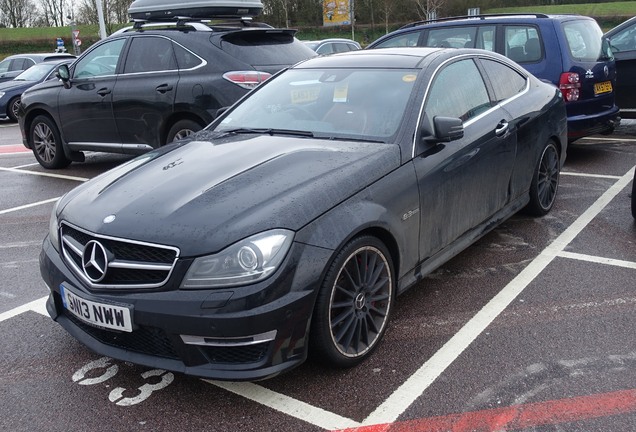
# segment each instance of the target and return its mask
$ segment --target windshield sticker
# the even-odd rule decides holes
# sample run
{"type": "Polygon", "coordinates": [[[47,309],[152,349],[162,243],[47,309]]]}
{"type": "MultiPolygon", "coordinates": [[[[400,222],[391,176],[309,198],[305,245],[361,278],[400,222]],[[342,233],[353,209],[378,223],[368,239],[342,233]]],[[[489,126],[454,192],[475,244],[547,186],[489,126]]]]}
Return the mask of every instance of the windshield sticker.
{"type": "Polygon", "coordinates": [[[334,88],[334,92],[333,101],[334,103],[339,102],[337,103],[347,102],[348,90],[348,83],[340,83],[334,88]]]}
{"type": "Polygon", "coordinates": [[[403,81],[408,83],[416,81],[416,77],[417,78],[415,74],[407,74],[408,75],[404,75],[402,78],[403,81]]]}

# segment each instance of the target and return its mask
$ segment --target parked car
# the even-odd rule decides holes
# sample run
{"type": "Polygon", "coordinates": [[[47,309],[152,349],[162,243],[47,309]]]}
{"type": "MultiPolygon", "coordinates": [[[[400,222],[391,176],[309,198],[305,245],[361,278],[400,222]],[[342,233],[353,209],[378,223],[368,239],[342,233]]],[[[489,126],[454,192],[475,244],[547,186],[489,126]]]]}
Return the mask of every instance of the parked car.
{"type": "Polygon", "coordinates": [[[22,93],[29,88],[37,84],[48,80],[57,79],[55,73],[59,65],[64,64],[68,64],[72,62],[69,58],[62,60],[54,60],[42,62],[35,65],[24,71],[12,80],[0,83],[0,119],[9,119],[16,122],[22,93]]]}
{"type": "Polygon", "coordinates": [[[632,119],[636,118],[636,84],[634,77],[636,74],[636,17],[633,17],[605,33],[605,37],[609,42],[615,58],[617,73],[616,90],[616,103],[620,109],[620,113],[622,117],[632,119]]]}
{"type": "Polygon", "coordinates": [[[13,79],[25,70],[38,63],[46,61],[64,59],[72,59],[76,57],[72,54],[60,53],[30,53],[26,54],[10,55],[0,62],[0,82],[8,81],[13,79]]]}
{"type": "Polygon", "coordinates": [[[41,274],[50,290],[47,310],[70,334],[98,353],[135,363],[219,379],[254,380],[273,376],[303,363],[310,348],[316,357],[333,366],[353,366],[366,359],[379,344],[394,308],[395,297],[522,208],[535,215],[547,214],[555,203],[560,171],[568,150],[566,106],[557,88],[539,80],[510,60],[495,53],[464,49],[416,48],[358,51],[306,60],[263,83],[198,134],[133,159],[71,191],[55,204],[40,259],[41,274]]]}
{"type": "Polygon", "coordinates": [[[616,92],[616,65],[608,43],[604,41],[602,32],[595,19],[577,15],[513,14],[492,14],[473,17],[457,17],[413,23],[380,38],[371,44],[369,49],[400,46],[442,46],[479,48],[500,53],[515,61],[537,77],[550,82],[559,87],[565,100],[568,114],[568,137],[570,141],[598,133],[610,134],[620,122],[619,110],[615,102],[616,92]]]}
{"type": "Polygon", "coordinates": [[[24,145],[33,151],[36,158],[43,167],[51,169],[67,167],[72,161],[84,161],[83,151],[93,151],[140,154],[201,129],[214,119],[218,110],[231,105],[257,85],[278,71],[316,54],[294,37],[295,30],[275,29],[244,19],[217,25],[184,20],[153,22],[140,22],[93,45],[70,68],[60,67],[61,82],[52,81],[33,87],[22,95],[20,123],[24,145]]]}
{"type": "Polygon", "coordinates": [[[317,53],[322,55],[359,50],[361,47],[359,43],[353,40],[344,38],[328,38],[328,39],[309,41],[303,41],[306,45],[317,53]]]}

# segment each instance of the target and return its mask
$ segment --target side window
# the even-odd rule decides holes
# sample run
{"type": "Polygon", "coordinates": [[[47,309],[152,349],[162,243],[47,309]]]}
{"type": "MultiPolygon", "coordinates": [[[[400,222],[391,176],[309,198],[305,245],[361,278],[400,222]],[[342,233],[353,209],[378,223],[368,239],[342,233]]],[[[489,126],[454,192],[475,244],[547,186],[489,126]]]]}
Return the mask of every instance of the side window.
{"type": "Polygon", "coordinates": [[[0,63],[0,73],[3,73],[8,71],[11,61],[10,59],[6,59],[1,62],[0,63]]]}
{"type": "Polygon", "coordinates": [[[173,44],[174,50],[175,55],[179,70],[185,70],[194,68],[198,66],[202,63],[202,60],[191,52],[177,44],[173,44]]]}
{"type": "Polygon", "coordinates": [[[131,46],[128,53],[124,70],[124,73],[138,73],[160,71],[176,70],[177,66],[172,46],[172,42],[168,39],[160,37],[134,37],[131,42],[131,46]]]}
{"type": "Polygon", "coordinates": [[[24,70],[26,69],[25,65],[25,61],[26,59],[19,58],[14,60],[11,64],[9,68],[9,71],[19,71],[24,70]]]}
{"type": "Polygon", "coordinates": [[[332,44],[328,43],[326,43],[318,48],[316,51],[317,53],[322,55],[331,54],[334,52],[332,44]]]}
{"type": "Polygon", "coordinates": [[[111,75],[115,73],[116,67],[123,47],[125,43],[125,39],[116,39],[102,44],[91,51],[84,57],[78,61],[74,69],[74,78],[86,78],[111,75]]]}
{"type": "Polygon", "coordinates": [[[24,59],[23,68],[23,70],[25,70],[29,68],[34,65],[35,65],[35,62],[31,59],[24,59]]]}
{"type": "Polygon", "coordinates": [[[472,59],[467,59],[452,63],[440,70],[431,85],[426,103],[425,110],[429,118],[439,116],[460,118],[464,122],[471,119],[492,106],[484,81],[476,65],[472,59]]]}
{"type": "Polygon", "coordinates": [[[476,48],[483,49],[490,51],[494,51],[495,30],[495,26],[479,26],[475,49],[476,48]]]}
{"type": "Polygon", "coordinates": [[[516,26],[506,26],[504,30],[505,54],[508,58],[520,63],[527,62],[536,62],[542,59],[542,47],[537,28],[530,26],[514,25],[516,26]]]}
{"type": "Polygon", "coordinates": [[[422,31],[413,31],[392,38],[384,41],[380,44],[375,47],[376,48],[401,47],[410,46],[417,46],[422,31]]]}
{"type": "Polygon", "coordinates": [[[520,93],[526,89],[527,85],[527,78],[518,72],[504,64],[491,60],[482,59],[480,60],[493,87],[495,93],[496,103],[498,103],[506,99],[508,99],[520,93]]]}
{"type": "Polygon", "coordinates": [[[613,51],[617,52],[626,51],[632,51],[636,50],[636,24],[630,26],[615,34],[610,40],[611,47],[613,51]]]}
{"type": "Polygon", "coordinates": [[[478,28],[477,26],[470,26],[466,27],[454,27],[438,28],[429,30],[428,36],[424,46],[430,47],[442,47],[465,48],[474,48],[476,44],[476,36],[478,28]]]}

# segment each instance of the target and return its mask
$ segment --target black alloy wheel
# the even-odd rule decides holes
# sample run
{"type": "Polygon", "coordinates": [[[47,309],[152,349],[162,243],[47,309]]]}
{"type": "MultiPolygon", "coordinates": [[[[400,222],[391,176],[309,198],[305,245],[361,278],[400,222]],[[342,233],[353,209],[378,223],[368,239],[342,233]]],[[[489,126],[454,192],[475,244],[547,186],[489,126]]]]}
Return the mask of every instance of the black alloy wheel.
{"type": "Polygon", "coordinates": [[[16,97],[9,101],[7,108],[7,114],[9,118],[13,121],[17,121],[18,113],[21,101],[20,97],[16,97]]]}
{"type": "Polygon", "coordinates": [[[558,150],[553,142],[549,141],[542,150],[541,155],[536,165],[530,189],[530,201],[527,208],[530,213],[537,216],[541,216],[547,214],[553,206],[556,198],[558,188],[560,171],[560,160],[558,150]]]}
{"type": "Polygon", "coordinates": [[[339,252],[329,268],[317,300],[310,342],[313,351],[325,363],[340,367],[351,367],[363,361],[376,348],[386,329],[395,298],[394,270],[390,255],[384,245],[376,237],[362,236],[351,241],[339,252]]]}
{"type": "Polygon", "coordinates": [[[47,116],[42,115],[35,118],[31,124],[30,133],[30,140],[35,157],[40,164],[45,168],[50,169],[55,169],[67,167],[72,162],[65,156],[62,146],[60,134],[54,122],[47,116]]]}

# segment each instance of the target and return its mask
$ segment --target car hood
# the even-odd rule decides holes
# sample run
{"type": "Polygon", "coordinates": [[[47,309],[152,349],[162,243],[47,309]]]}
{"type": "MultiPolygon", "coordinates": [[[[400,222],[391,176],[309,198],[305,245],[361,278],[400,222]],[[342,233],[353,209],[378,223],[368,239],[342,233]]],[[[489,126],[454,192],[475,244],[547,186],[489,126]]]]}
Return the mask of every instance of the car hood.
{"type": "Polygon", "coordinates": [[[87,230],[105,235],[180,247],[182,256],[193,256],[216,252],[233,243],[252,234],[275,228],[286,228],[296,231],[336,205],[398,167],[400,163],[400,151],[397,145],[364,142],[334,141],[264,135],[249,137],[241,136],[216,142],[194,141],[143,155],[71,191],[60,203],[60,218],[87,230]],[[116,216],[114,221],[105,224],[104,219],[110,215],[116,216]]]}
{"type": "Polygon", "coordinates": [[[0,91],[6,92],[9,91],[22,89],[27,88],[34,85],[37,82],[33,81],[20,81],[10,80],[12,81],[8,81],[0,83],[0,91]]]}

